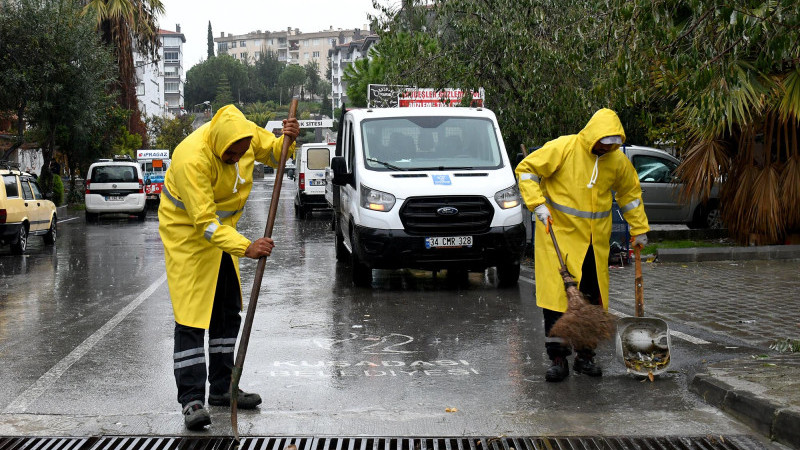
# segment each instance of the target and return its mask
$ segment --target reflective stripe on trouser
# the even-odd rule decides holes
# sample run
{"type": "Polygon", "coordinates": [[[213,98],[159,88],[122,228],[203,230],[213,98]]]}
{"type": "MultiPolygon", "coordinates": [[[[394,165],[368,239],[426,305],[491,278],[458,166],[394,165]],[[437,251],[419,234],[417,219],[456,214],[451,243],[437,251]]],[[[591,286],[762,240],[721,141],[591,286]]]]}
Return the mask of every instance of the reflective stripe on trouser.
{"type": "Polygon", "coordinates": [[[206,378],[211,384],[210,393],[219,394],[228,392],[234,360],[234,349],[241,322],[240,314],[240,292],[238,279],[230,255],[224,252],[221,261],[209,330],[209,343],[208,374],[206,370],[205,358],[192,364],[178,363],[182,361],[189,361],[198,356],[204,356],[204,329],[175,324],[175,376],[178,392],[178,401],[183,405],[195,400],[205,401],[206,378]],[[188,353],[198,353],[193,356],[188,353]],[[197,352],[198,347],[201,351],[197,352]]]}
{"type": "MultiPolygon", "coordinates": [[[[590,302],[590,303],[598,305],[602,304],[596,273],[597,272],[594,255],[593,246],[590,244],[582,266],[582,277],[579,281],[579,289],[590,302]]],[[[551,360],[559,356],[565,357],[571,354],[571,349],[568,345],[564,345],[563,339],[556,337],[548,337],[553,326],[564,313],[544,308],[543,309],[545,336],[545,345],[548,356],[551,360]]],[[[585,354],[594,356],[594,349],[575,349],[580,354],[585,354]]]]}

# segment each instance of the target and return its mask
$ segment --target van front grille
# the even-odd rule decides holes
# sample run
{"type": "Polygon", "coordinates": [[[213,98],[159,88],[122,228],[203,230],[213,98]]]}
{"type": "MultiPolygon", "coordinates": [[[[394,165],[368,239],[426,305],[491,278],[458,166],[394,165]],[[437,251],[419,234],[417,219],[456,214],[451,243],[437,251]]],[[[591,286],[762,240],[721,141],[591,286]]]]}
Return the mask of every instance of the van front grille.
{"type": "Polygon", "coordinates": [[[477,196],[428,196],[424,197],[413,197],[406,200],[400,210],[400,218],[407,233],[414,235],[434,236],[441,235],[478,234],[489,230],[493,218],[494,210],[491,204],[485,197],[477,196]]]}

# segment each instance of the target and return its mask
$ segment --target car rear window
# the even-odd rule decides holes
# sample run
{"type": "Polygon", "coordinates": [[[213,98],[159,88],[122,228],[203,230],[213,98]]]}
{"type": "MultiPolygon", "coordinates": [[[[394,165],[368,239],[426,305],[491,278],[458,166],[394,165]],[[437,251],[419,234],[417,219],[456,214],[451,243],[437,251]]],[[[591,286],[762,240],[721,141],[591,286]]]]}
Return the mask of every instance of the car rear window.
{"type": "Polygon", "coordinates": [[[19,197],[19,193],[18,186],[16,180],[16,175],[3,175],[3,179],[5,187],[6,194],[6,198],[19,197]]]}
{"type": "Polygon", "coordinates": [[[135,167],[131,166],[121,166],[96,166],[93,170],[93,172],[90,177],[91,181],[98,183],[125,182],[134,182],[138,181],[135,167]]]}

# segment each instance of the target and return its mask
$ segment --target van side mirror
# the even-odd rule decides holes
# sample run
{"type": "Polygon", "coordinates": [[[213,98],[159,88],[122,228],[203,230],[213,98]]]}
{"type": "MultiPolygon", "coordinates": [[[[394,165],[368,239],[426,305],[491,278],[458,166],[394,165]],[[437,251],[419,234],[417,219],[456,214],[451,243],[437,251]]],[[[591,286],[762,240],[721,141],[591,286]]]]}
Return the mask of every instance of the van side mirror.
{"type": "Polygon", "coordinates": [[[345,158],[341,156],[335,156],[331,161],[331,169],[333,173],[333,177],[332,182],[335,185],[341,186],[354,183],[354,178],[353,174],[348,172],[345,158]]]}

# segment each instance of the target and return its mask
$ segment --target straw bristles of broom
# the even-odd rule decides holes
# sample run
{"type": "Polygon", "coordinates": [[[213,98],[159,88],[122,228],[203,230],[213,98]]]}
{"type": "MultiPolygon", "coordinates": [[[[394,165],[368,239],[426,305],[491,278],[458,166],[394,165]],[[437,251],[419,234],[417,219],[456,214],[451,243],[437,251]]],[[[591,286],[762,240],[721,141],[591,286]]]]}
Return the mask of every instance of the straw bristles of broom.
{"type": "Polygon", "coordinates": [[[558,319],[551,329],[549,337],[560,337],[569,345],[576,350],[585,349],[594,349],[601,341],[611,338],[615,324],[614,318],[600,305],[591,305],[584,298],[583,294],[578,290],[575,282],[569,273],[561,273],[564,281],[568,305],[566,312],[558,319]]]}

